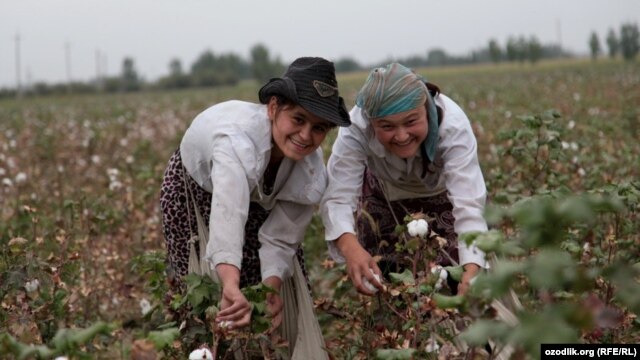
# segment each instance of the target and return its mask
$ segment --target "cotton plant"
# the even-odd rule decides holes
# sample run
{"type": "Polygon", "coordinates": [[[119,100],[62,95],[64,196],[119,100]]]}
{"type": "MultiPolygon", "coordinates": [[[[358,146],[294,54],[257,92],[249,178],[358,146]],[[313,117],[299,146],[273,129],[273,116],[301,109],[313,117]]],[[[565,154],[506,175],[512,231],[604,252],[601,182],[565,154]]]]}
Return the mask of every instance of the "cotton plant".
{"type": "Polygon", "coordinates": [[[398,233],[401,238],[404,238],[407,248],[404,250],[409,250],[410,253],[418,247],[424,247],[436,250],[437,251],[443,251],[448,241],[431,229],[429,222],[434,219],[423,213],[419,212],[408,215],[404,219],[404,224],[399,224],[396,228],[396,233],[398,233]]]}
{"type": "Polygon", "coordinates": [[[375,300],[351,314],[355,319],[368,319],[363,323],[371,323],[377,331],[368,333],[368,337],[362,340],[373,348],[386,349],[413,349],[416,357],[438,355],[442,349],[456,349],[451,340],[456,334],[455,323],[462,318],[461,312],[449,306],[453,302],[460,303],[462,297],[451,296],[455,289],[450,289],[447,282],[450,278],[459,281],[462,273],[462,267],[438,265],[437,260],[445,257],[447,241],[433,230],[430,225],[431,219],[426,214],[417,213],[407,216],[395,229],[399,238],[395,251],[403,265],[401,272],[389,272],[384,280],[372,273],[375,279],[384,285],[382,290],[375,287],[367,279],[363,279],[363,285],[374,294],[375,300]],[[421,335],[425,332],[433,333],[439,335],[426,338],[421,335]]]}

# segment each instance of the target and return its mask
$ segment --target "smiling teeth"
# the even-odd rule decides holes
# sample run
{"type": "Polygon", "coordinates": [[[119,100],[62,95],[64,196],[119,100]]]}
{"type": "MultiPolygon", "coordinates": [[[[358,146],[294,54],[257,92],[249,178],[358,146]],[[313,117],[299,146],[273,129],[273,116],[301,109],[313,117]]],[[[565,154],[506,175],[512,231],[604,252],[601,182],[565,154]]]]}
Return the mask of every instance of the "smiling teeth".
{"type": "Polygon", "coordinates": [[[305,145],[298,142],[292,139],[291,138],[292,143],[293,143],[298,146],[301,147],[305,148],[309,146],[310,145],[305,145]]]}

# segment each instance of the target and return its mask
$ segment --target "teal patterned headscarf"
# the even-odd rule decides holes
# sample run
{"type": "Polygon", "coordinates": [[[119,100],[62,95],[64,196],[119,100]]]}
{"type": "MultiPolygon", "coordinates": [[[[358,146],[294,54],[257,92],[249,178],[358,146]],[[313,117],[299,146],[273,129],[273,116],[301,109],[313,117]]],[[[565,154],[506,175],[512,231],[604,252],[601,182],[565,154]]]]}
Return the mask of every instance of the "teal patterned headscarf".
{"type": "Polygon", "coordinates": [[[373,119],[411,110],[423,105],[428,101],[427,107],[428,117],[428,132],[427,137],[421,145],[423,152],[431,162],[434,158],[438,137],[438,116],[434,100],[427,89],[425,83],[425,79],[408,68],[398,63],[392,63],[384,67],[377,68],[371,71],[367,79],[357,95],[356,102],[357,106],[361,108],[369,119],[373,119]]]}

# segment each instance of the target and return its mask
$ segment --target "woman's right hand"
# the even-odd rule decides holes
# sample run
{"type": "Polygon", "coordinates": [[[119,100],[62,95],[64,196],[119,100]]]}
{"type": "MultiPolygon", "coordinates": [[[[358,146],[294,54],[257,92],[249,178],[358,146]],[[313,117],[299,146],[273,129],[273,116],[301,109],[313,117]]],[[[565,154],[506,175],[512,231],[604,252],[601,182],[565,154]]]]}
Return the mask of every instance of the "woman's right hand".
{"type": "Polygon", "coordinates": [[[346,233],[340,236],[336,241],[336,245],[345,258],[349,277],[359,293],[370,296],[375,294],[366,287],[362,279],[366,279],[370,283],[380,290],[384,290],[384,286],[374,277],[374,273],[381,277],[381,272],[372,256],[361,246],[354,234],[346,233]]]}
{"type": "Polygon", "coordinates": [[[251,305],[240,290],[239,286],[240,270],[234,266],[227,264],[219,264],[215,267],[223,286],[221,304],[221,310],[216,317],[216,322],[226,322],[228,328],[240,328],[249,325],[252,311],[251,305]]]}

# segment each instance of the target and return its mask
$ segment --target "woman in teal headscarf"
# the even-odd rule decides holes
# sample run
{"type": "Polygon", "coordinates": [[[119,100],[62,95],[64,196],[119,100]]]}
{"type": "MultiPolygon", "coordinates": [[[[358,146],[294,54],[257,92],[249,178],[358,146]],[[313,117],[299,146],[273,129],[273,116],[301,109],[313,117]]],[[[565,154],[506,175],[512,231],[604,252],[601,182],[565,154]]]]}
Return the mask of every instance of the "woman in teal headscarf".
{"type": "Polygon", "coordinates": [[[471,279],[486,265],[483,251],[458,240],[458,235],[467,232],[488,230],[483,215],[486,196],[485,183],[478,163],[476,141],[468,118],[457,104],[439,91],[437,86],[428,82],[401,64],[394,63],[372,70],[357,96],[356,105],[351,111],[352,127],[340,129],[328,165],[329,183],[321,204],[321,210],[331,257],[340,262],[345,261],[350,278],[360,293],[372,295],[372,291],[365,286],[364,279],[381,289],[382,285],[373,276],[392,271],[404,267],[402,254],[396,253],[394,244],[399,240],[394,231],[397,219],[401,220],[408,214],[421,212],[431,218],[430,228],[447,240],[446,253],[435,259],[439,265],[449,265],[454,260],[464,267],[463,277],[454,291],[465,293],[471,279]],[[376,255],[382,256],[378,264],[372,257],[376,255]]]}

